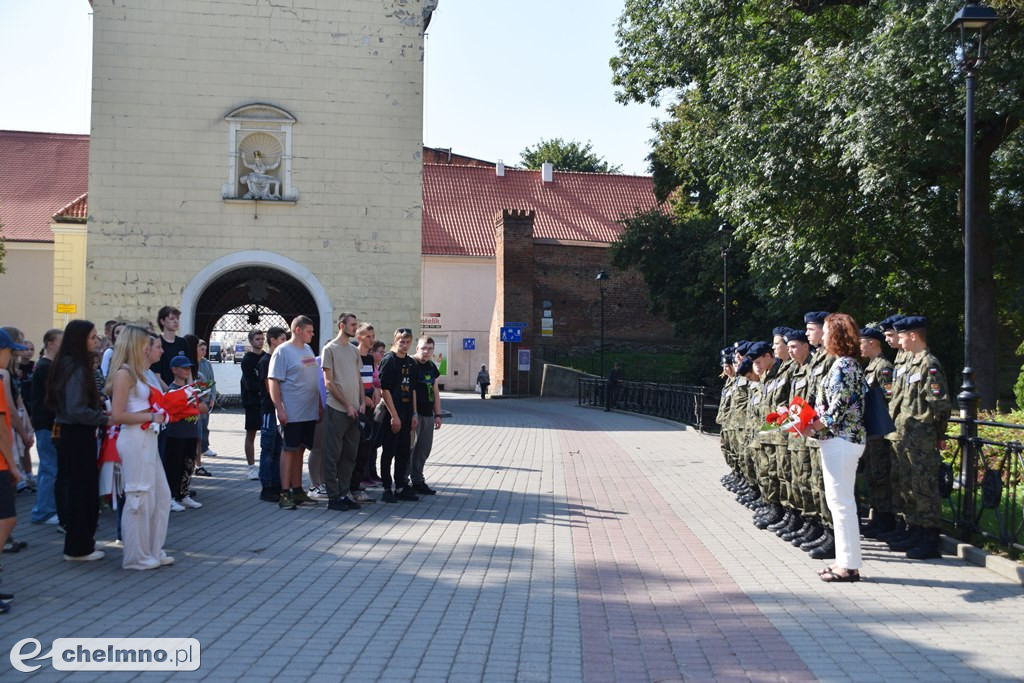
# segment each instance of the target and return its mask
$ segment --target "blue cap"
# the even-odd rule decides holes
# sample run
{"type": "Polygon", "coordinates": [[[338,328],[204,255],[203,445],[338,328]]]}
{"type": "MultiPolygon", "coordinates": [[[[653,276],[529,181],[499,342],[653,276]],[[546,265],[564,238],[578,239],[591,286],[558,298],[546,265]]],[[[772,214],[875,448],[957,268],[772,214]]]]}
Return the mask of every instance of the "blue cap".
{"type": "Polygon", "coordinates": [[[795,341],[799,341],[805,343],[809,343],[806,333],[804,330],[791,329],[784,337],[785,342],[795,341]]]}
{"type": "Polygon", "coordinates": [[[14,351],[22,351],[27,350],[28,347],[15,343],[9,334],[4,330],[0,328],[0,349],[4,349],[8,348],[14,351]]]}
{"type": "Polygon", "coordinates": [[[178,355],[171,359],[169,366],[170,368],[187,367],[193,367],[193,365],[186,355],[178,355]]]}
{"type": "Polygon", "coordinates": [[[903,316],[899,314],[893,314],[884,319],[877,324],[883,331],[895,330],[895,323],[899,320],[903,318],[903,316]]]}
{"type": "Polygon", "coordinates": [[[867,338],[874,339],[880,342],[885,341],[884,333],[879,325],[875,324],[876,325],[869,325],[860,329],[860,336],[863,338],[867,338]]]}
{"type": "Polygon", "coordinates": [[[752,342],[745,355],[748,358],[755,359],[767,354],[772,354],[773,352],[772,346],[769,343],[762,341],[752,342]]]}
{"type": "Polygon", "coordinates": [[[825,319],[830,313],[826,311],[811,311],[804,314],[804,324],[814,324],[823,325],[825,319]]]}
{"type": "Polygon", "coordinates": [[[924,329],[928,327],[928,319],[923,316],[904,316],[894,322],[894,327],[897,332],[911,331],[920,329],[924,329]]]}

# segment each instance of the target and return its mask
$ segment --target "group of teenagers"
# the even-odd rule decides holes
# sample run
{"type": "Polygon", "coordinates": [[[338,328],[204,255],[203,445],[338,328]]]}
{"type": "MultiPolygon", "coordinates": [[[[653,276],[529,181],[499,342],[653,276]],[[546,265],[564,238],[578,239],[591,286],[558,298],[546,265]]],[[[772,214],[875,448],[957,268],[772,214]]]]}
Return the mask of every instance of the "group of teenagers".
{"type": "Polygon", "coordinates": [[[835,560],[818,573],[825,582],[853,582],[861,580],[861,536],[877,539],[911,559],[940,558],[940,468],[951,404],[943,368],[927,347],[927,317],[896,315],[860,328],[849,314],[816,311],[804,315],[804,328],[774,327],[772,341],[739,341],[721,351],[724,384],[718,414],[723,455],[731,470],[721,481],[754,513],[754,524],[809,553],[813,559],[835,560]],[[808,425],[779,430],[766,418],[800,398],[816,413],[808,425]],[[857,489],[858,473],[863,473],[866,520],[862,525],[858,508],[857,489]],[[895,351],[894,361],[887,359],[885,346],[895,351]]]}
{"type": "Polygon", "coordinates": [[[315,333],[312,319],[302,315],[292,320],[290,333],[280,326],[249,332],[250,351],[243,357],[241,387],[245,411],[246,449],[250,478],[261,481],[260,500],[278,503],[280,508],[291,510],[326,499],[328,510],[351,511],[376,501],[365,492],[368,487],[383,486],[382,502],[417,501],[421,495],[437,495],[424,478],[424,468],[433,446],[433,432],[442,426],[441,400],[436,384],[440,371],[432,359],[435,343],[430,336],[420,336],[414,345],[412,328],[397,328],[389,351],[376,339],[374,326],[349,313],[340,314],[336,334],[316,357],[309,345],[315,333]],[[307,449],[310,489],[303,489],[302,464],[307,449]],[[258,431],[260,438],[259,464],[255,464],[254,441],[258,431]],[[380,475],[376,473],[378,448],[380,452],[380,475]]]}

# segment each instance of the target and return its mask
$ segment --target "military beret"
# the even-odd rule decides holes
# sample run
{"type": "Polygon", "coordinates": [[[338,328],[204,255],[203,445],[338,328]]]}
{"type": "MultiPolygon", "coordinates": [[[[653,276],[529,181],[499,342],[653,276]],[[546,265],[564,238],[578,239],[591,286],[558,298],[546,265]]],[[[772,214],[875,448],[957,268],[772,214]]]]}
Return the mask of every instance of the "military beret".
{"type": "Polygon", "coordinates": [[[928,319],[923,316],[902,316],[900,319],[894,322],[894,327],[897,332],[910,331],[927,328],[928,326],[928,319]]]}
{"type": "Polygon", "coordinates": [[[753,360],[748,357],[744,358],[737,369],[737,374],[741,376],[751,372],[753,372],[753,360]]]}
{"type": "Polygon", "coordinates": [[[737,340],[733,345],[733,350],[737,350],[742,346],[749,344],[749,342],[745,340],[737,340]]]}
{"type": "Polygon", "coordinates": [[[769,343],[762,341],[752,342],[745,355],[746,358],[755,359],[767,354],[773,353],[772,347],[769,343]]]}
{"type": "Polygon", "coordinates": [[[726,347],[720,350],[720,360],[721,364],[732,364],[734,361],[734,351],[733,347],[726,347]]]}
{"type": "Polygon", "coordinates": [[[785,342],[795,341],[799,341],[805,343],[809,343],[807,336],[805,331],[801,330],[791,329],[784,337],[785,342]]]}
{"type": "Polygon", "coordinates": [[[780,336],[784,337],[788,332],[792,330],[792,328],[785,326],[781,326],[773,328],[772,333],[773,337],[776,336],[780,336]]]}
{"type": "Polygon", "coordinates": [[[874,339],[880,342],[884,341],[885,339],[884,333],[881,328],[875,325],[868,325],[860,329],[860,336],[863,338],[867,338],[874,339]]]}
{"type": "Polygon", "coordinates": [[[884,331],[894,330],[896,321],[902,318],[903,316],[899,314],[893,314],[879,322],[878,326],[884,331]]]}
{"type": "Polygon", "coordinates": [[[753,342],[743,340],[736,342],[734,348],[734,353],[745,356],[750,346],[753,342]]]}
{"type": "Polygon", "coordinates": [[[811,311],[804,314],[804,324],[814,324],[823,325],[825,319],[830,313],[826,311],[811,311]]]}

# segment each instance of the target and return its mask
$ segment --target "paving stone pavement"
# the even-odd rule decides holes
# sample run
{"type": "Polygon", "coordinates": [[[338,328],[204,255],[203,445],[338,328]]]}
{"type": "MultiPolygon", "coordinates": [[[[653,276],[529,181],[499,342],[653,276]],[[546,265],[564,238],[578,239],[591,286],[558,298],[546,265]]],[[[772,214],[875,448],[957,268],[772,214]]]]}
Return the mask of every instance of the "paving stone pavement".
{"type": "MultiPolygon", "coordinates": [[[[807,555],[750,525],[750,516],[717,482],[725,470],[716,438],[637,416],[580,408],[571,402],[551,399],[487,401],[447,393],[442,398],[455,417],[437,434],[427,478],[440,494],[414,503],[371,505],[354,514],[309,508],[289,512],[257,500],[258,483],[245,480],[241,414],[214,414],[213,447],[222,455],[205,463],[216,477],[195,480],[203,509],[172,514],[167,546],[179,562],[154,572],[123,572],[116,548],[101,562],[74,565],[60,561],[62,538],[53,528],[28,524],[29,497],[19,499],[20,525],[14,534],[31,547],[3,558],[3,589],[18,593],[11,613],[0,618],[0,679],[148,679],[267,680],[281,675],[300,680],[471,681],[606,681],[741,680],[766,681],[1017,680],[1021,677],[1024,591],[993,573],[951,558],[913,563],[868,543],[861,584],[821,584],[807,555]],[[33,675],[14,672],[6,655],[16,641],[33,636],[48,650],[53,638],[66,637],[195,637],[202,643],[202,667],[198,672],[168,674],[64,674],[45,665],[33,675]]],[[[97,539],[114,538],[113,515],[102,515],[97,539]]]]}

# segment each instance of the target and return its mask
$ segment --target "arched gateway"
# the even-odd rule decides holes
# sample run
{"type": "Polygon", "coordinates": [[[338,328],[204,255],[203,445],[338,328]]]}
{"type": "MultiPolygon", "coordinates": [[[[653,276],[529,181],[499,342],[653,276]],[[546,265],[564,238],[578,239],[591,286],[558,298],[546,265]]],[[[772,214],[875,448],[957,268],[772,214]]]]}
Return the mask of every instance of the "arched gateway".
{"type": "Polygon", "coordinates": [[[252,315],[252,327],[261,326],[256,317],[273,311],[289,322],[297,315],[303,314],[313,318],[317,333],[312,345],[317,350],[321,341],[331,338],[333,310],[326,291],[312,272],[297,262],[272,252],[262,251],[244,251],[230,254],[212,262],[198,272],[187,285],[182,296],[182,330],[193,330],[202,338],[209,338],[218,320],[227,313],[241,309],[252,315]]]}

